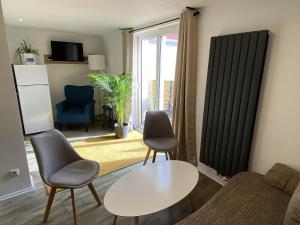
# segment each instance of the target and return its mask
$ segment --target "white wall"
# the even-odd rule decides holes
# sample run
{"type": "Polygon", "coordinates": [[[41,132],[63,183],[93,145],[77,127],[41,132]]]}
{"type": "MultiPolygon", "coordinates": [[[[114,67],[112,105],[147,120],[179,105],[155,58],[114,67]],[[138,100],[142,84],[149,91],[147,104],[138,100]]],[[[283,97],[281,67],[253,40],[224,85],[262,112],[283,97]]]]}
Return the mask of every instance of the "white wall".
{"type": "MultiPolygon", "coordinates": [[[[199,39],[197,93],[197,148],[199,151],[200,145],[205,91],[210,41],[212,36],[265,29],[270,30],[270,37],[259,103],[250,159],[249,169],[256,172],[264,173],[276,162],[282,162],[300,170],[300,102],[299,104],[300,95],[300,0],[227,0],[225,1],[212,1],[212,3],[200,11],[199,22],[199,39]]],[[[205,170],[207,174],[214,175],[216,174],[202,164],[199,167],[201,171],[205,170]]]]}
{"type": "MultiPolygon", "coordinates": [[[[11,63],[20,64],[19,59],[15,57],[15,51],[21,41],[25,39],[30,41],[34,48],[38,48],[40,50],[39,63],[44,64],[44,54],[51,55],[51,50],[50,41],[53,40],[59,41],[78,42],[83,43],[84,56],[91,54],[103,54],[103,49],[102,40],[100,36],[89,35],[67,32],[45,29],[16,26],[8,26],[6,27],[7,33],[7,38],[9,47],[10,61],[11,63]]],[[[48,64],[47,67],[53,111],[55,117],[56,113],[55,104],[64,99],[64,94],[63,89],[66,84],[84,85],[90,83],[86,76],[90,72],[87,64],[48,64]]],[[[96,111],[98,111],[97,107],[96,103],[96,111]]],[[[99,99],[96,96],[95,99],[99,99]]]]}
{"type": "Polygon", "coordinates": [[[0,158],[0,199],[9,194],[30,188],[31,186],[28,168],[26,160],[22,131],[19,114],[16,95],[10,65],[8,54],[8,50],[1,5],[0,2],[0,49],[1,47],[0,56],[0,105],[1,103],[0,112],[0,122],[1,126],[0,133],[0,151],[1,155],[0,158]],[[11,177],[8,175],[8,171],[15,168],[20,168],[20,176],[16,177],[11,177]]]}
{"type": "Polygon", "coordinates": [[[123,42],[122,35],[121,31],[117,30],[116,31],[103,35],[102,34],[102,39],[104,54],[106,58],[106,71],[112,73],[119,74],[123,73],[123,42]]]}
{"type": "MultiPolygon", "coordinates": [[[[111,73],[115,74],[119,74],[123,73],[123,42],[122,35],[121,31],[117,30],[114,31],[103,35],[102,36],[103,52],[104,52],[106,63],[106,67],[105,71],[111,73]]],[[[104,94],[103,90],[100,89],[100,98],[103,99],[103,94],[104,94]]],[[[102,100],[101,105],[105,104],[104,100],[103,102],[102,100]]]]}

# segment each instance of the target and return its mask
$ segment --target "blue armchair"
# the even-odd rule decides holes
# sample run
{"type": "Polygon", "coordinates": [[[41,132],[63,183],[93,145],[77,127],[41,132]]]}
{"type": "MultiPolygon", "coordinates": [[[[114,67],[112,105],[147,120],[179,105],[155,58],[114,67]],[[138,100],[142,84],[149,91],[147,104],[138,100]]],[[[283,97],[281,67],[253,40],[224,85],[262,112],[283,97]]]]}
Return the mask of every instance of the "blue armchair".
{"type": "Polygon", "coordinates": [[[86,127],[87,132],[89,127],[90,122],[94,123],[94,106],[95,102],[93,99],[94,94],[94,90],[92,86],[82,86],[66,85],[64,89],[66,100],[61,102],[56,105],[57,111],[57,122],[61,130],[64,123],[65,124],[84,124],[86,127]]]}

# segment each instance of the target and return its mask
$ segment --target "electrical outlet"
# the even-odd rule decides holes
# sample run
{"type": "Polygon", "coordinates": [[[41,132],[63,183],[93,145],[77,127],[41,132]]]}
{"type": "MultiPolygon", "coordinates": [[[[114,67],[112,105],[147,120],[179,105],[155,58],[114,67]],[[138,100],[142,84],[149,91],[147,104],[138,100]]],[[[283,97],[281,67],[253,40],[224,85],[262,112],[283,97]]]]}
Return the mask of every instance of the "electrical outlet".
{"type": "Polygon", "coordinates": [[[10,176],[15,177],[15,176],[19,176],[20,174],[20,169],[16,168],[17,169],[13,169],[9,171],[10,176]]]}

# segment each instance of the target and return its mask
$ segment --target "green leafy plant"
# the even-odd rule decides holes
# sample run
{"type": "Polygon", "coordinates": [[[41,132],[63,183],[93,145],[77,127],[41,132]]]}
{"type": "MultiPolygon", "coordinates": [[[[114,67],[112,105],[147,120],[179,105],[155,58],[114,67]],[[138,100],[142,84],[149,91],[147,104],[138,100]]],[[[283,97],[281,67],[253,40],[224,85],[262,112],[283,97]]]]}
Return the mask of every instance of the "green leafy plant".
{"type": "Polygon", "coordinates": [[[132,76],[129,74],[118,75],[102,72],[98,73],[92,73],[87,76],[90,78],[92,83],[97,86],[104,90],[104,97],[105,103],[111,105],[117,118],[118,126],[122,127],[124,124],[124,118],[126,114],[127,110],[126,106],[126,102],[131,95],[132,87],[132,76]]]}
{"type": "Polygon", "coordinates": [[[29,41],[23,40],[19,45],[19,46],[16,50],[15,54],[17,55],[15,56],[19,56],[22,60],[22,54],[26,53],[30,53],[34,54],[39,55],[39,51],[38,49],[34,49],[29,41]]]}

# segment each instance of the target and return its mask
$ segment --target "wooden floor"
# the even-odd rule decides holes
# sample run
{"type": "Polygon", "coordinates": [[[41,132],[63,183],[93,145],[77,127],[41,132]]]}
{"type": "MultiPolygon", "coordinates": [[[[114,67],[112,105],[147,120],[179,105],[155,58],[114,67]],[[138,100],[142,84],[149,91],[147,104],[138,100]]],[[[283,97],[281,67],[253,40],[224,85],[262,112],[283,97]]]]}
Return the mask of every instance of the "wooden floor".
{"type": "MultiPolygon", "coordinates": [[[[30,155],[30,169],[35,185],[35,191],[0,202],[0,225],[33,225],[44,224],[42,218],[47,200],[43,183],[36,168],[36,163],[32,153],[30,144],[26,143],[27,154],[30,155]]],[[[85,187],[80,189],[75,190],[75,196],[78,224],[81,225],[111,225],[113,221],[113,216],[102,206],[98,207],[88,188],[85,187]]],[[[140,225],[172,225],[176,223],[191,214],[192,210],[189,199],[186,199],[167,209],[160,212],[145,216],[140,218],[140,225]]],[[[52,225],[72,225],[72,212],[70,192],[67,190],[56,194],[47,224],[52,225]]],[[[221,188],[221,186],[203,174],[200,174],[199,181],[196,187],[192,193],[192,198],[196,209],[200,208],[206,202],[221,188]]],[[[131,170],[141,166],[141,163],[138,164],[97,179],[94,182],[94,186],[102,201],[105,193],[112,184],[124,174],[131,170]]],[[[134,223],[131,218],[118,217],[117,225],[130,225],[134,223]]]]}

